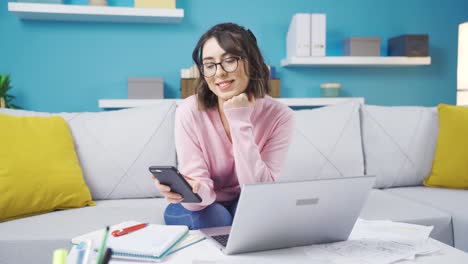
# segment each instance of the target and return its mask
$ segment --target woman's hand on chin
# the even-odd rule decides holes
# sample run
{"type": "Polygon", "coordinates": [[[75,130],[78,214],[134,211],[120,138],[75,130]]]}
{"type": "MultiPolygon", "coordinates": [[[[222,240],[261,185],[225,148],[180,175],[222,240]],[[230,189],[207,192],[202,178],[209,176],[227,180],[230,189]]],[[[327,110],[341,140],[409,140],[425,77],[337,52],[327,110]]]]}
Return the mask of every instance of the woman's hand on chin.
{"type": "Polygon", "coordinates": [[[224,102],[224,109],[236,108],[249,107],[254,107],[255,103],[255,98],[252,96],[251,100],[249,100],[248,95],[245,93],[241,93],[241,94],[234,96],[224,102]]]}

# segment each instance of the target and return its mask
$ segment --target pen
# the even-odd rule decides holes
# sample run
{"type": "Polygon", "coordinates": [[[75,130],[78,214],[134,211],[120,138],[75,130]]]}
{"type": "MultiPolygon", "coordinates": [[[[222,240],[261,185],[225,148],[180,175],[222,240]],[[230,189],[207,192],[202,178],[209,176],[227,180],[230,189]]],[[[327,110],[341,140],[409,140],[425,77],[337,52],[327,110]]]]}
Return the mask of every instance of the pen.
{"type": "Polygon", "coordinates": [[[103,259],[104,253],[106,248],[106,244],[109,232],[109,226],[106,226],[106,227],[103,238],[101,244],[101,245],[98,252],[97,264],[101,264],[103,259]]]}
{"type": "Polygon", "coordinates": [[[136,231],[145,227],[149,224],[147,223],[141,223],[143,224],[139,224],[132,226],[121,229],[115,230],[112,233],[112,235],[115,237],[121,236],[129,233],[132,232],[136,231]]]}
{"type": "Polygon", "coordinates": [[[101,264],[108,264],[111,258],[112,254],[112,252],[113,252],[111,248],[107,248],[106,250],[101,264]]]}
{"type": "Polygon", "coordinates": [[[89,264],[91,254],[93,250],[93,244],[92,240],[86,240],[85,244],[84,255],[81,263],[84,264],[89,264]]]}

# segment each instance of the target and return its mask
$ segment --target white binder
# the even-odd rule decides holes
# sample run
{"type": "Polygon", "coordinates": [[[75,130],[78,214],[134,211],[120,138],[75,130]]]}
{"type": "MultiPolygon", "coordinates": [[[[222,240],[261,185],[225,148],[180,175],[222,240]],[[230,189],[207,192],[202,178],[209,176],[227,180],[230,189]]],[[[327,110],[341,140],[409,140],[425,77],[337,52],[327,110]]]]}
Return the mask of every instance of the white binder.
{"type": "Polygon", "coordinates": [[[289,28],[287,35],[287,39],[286,43],[287,49],[287,58],[296,57],[309,57],[311,50],[310,46],[311,28],[311,18],[310,14],[298,13],[293,15],[289,28]]]}
{"type": "Polygon", "coordinates": [[[326,14],[311,14],[311,27],[310,25],[311,33],[310,56],[326,56],[326,14]]]}

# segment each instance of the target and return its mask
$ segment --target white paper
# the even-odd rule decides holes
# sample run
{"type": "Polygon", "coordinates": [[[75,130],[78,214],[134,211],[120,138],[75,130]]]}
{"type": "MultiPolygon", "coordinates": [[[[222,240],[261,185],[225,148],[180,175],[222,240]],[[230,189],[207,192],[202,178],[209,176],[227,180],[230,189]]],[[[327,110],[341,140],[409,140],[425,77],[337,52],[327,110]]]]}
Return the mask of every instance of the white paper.
{"type": "Polygon", "coordinates": [[[422,241],[426,240],[429,236],[433,228],[432,226],[426,226],[396,222],[388,221],[390,220],[374,221],[368,220],[358,219],[349,237],[350,240],[370,239],[374,239],[394,241],[422,241]]]}
{"type": "Polygon", "coordinates": [[[422,255],[431,254],[440,250],[428,241],[429,235],[433,228],[432,226],[424,226],[387,221],[371,221],[358,219],[348,240],[347,241],[309,246],[304,248],[305,253],[312,259],[316,258],[328,260],[335,264],[346,263],[363,263],[372,264],[376,263],[384,264],[409,259],[414,259],[416,255],[422,255]]]}

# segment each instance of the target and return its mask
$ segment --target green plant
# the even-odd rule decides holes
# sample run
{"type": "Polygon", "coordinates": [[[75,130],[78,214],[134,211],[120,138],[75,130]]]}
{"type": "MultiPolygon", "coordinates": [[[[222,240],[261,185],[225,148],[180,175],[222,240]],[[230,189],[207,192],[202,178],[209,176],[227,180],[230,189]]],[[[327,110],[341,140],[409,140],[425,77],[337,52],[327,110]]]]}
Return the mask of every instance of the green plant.
{"type": "Polygon", "coordinates": [[[12,89],[12,88],[10,84],[10,78],[9,74],[1,75],[0,73],[0,108],[7,108],[18,109],[22,108],[18,106],[12,103],[12,100],[16,99],[15,98],[15,96],[8,94],[8,91],[12,89]]]}

